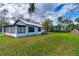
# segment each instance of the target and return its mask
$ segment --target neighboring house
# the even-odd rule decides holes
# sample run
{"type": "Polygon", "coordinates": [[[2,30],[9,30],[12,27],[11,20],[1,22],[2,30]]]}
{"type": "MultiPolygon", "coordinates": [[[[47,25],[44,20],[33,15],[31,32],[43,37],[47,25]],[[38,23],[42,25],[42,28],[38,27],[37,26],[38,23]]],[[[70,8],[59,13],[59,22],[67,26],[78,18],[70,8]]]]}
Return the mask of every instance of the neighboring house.
{"type": "Polygon", "coordinates": [[[40,34],[44,31],[42,25],[40,23],[32,21],[27,20],[29,19],[25,20],[21,20],[17,19],[19,20],[15,21],[15,23],[11,25],[5,26],[2,28],[2,32],[6,35],[16,37],[20,37],[32,35],[40,34]]]}

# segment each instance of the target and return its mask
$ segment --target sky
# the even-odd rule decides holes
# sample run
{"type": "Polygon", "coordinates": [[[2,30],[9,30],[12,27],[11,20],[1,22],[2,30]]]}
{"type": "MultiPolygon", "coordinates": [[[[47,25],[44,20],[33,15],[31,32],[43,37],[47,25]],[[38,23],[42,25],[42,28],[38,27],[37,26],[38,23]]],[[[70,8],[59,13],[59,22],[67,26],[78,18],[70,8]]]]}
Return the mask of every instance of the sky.
{"type": "MultiPolygon", "coordinates": [[[[74,9],[75,5],[72,3],[69,4],[69,3],[37,3],[35,4],[36,10],[35,13],[33,13],[31,17],[34,21],[43,21],[43,17],[51,19],[52,20],[54,25],[56,25],[57,24],[57,19],[59,16],[62,16],[67,18],[69,16],[69,14],[71,14],[71,18],[70,19],[74,21],[77,18],[79,17],[79,9],[76,10],[71,13],[70,11],[69,14],[67,13],[68,12],[68,10],[74,9]]],[[[15,8],[17,9],[17,10],[20,14],[24,16],[24,18],[30,18],[29,13],[28,13],[28,9],[30,7],[29,4],[26,3],[15,3],[15,4],[10,4],[10,3],[7,4],[7,3],[0,3],[0,10],[3,10],[3,9],[8,9],[9,11],[8,15],[7,16],[11,18],[11,17],[16,17],[19,14],[16,12],[15,8]],[[12,5],[14,5],[12,6],[12,5]],[[13,6],[15,6],[13,7],[13,6]],[[14,7],[16,7],[14,8],[14,7]]]]}

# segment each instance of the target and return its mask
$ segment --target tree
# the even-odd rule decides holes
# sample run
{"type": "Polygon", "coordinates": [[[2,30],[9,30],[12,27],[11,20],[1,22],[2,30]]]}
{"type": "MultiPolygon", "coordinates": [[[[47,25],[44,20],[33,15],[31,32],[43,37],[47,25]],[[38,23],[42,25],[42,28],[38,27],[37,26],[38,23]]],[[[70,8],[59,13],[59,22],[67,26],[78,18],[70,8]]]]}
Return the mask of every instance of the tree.
{"type": "Polygon", "coordinates": [[[30,7],[29,7],[28,11],[30,15],[30,17],[32,13],[35,12],[35,3],[29,3],[30,7]]]}
{"type": "Polygon", "coordinates": [[[70,32],[72,29],[73,31],[74,25],[73,23],[72,20],[67,19],[63,21],[64,23],[64,31],[70,32]]]}
{"type": "Polygon", "coordinates": [[[62,22],[65,24],[72,24],[72,20],[67,19],[62,22]]]}
{"type": "Polygon", "coordinates": [[[76,17],[75,22],[77,22],[76,26],[75,27],[78,31],[79,29],[79,18],[77,18],[76,17]]]}
{"type": "Polygon", "coordinates": [[[0,20],[0,27],[4,26],[10,24],[4,20],[0,20]]]}
{"type": "Polygon", "coordinates": [[[66,28],[67,33],[68,32],[71,32],[75,27],[75,25],[73,24],[69,24],[66,28]]]}
{"type": "Polygon", "coordinates": [[[58,17],[58,22],[61,23],[62,23],[62,17],[60,17],[62,16],[58,17]]]}
{"type": "Polygon", "coordinates": [[[42,21],[42,24],[44,28],[44,29],[46,32],[51,31],[53,31],[53,25],[51,20],[49,19],[45,19],[43,23],[42,21]]]}
{"type": "Polygon", "coordinates": [[[6,9],[2,9],[4,10],[0,11],[0,26],[3,26],[8,25],[7,21],[8,17],[5,16],[8,14],[8,10],[6,9]]]}
{"type": "Polygon", "coordinates": [[[79,23],[79,18],[78,18],[74,20],[76,21],[75,22],[79,23]]]}
{"type": "Polygon", "coordinates": [[[75,29],[79,30],[79,24],[76,24],[75,27],[75,29]]]}
{"type": "Polygon", "coordinates": [[[3,9],[1,12],[3,16],[6,16],[9,11],[7,9],[3,9]]]}
{"type": "Polygon", "coordinates": [[[61,32],[61,25],[59,23],[58,25],[54,27],[56,28],[55,31],[60,32],[61,32]]]}
{"type": "Polygon", "coordinates": [[[62,16],[58,17],[58,22],[57,31],[61,31],[62,27],[62,17],[60,17],[62,16]]]}

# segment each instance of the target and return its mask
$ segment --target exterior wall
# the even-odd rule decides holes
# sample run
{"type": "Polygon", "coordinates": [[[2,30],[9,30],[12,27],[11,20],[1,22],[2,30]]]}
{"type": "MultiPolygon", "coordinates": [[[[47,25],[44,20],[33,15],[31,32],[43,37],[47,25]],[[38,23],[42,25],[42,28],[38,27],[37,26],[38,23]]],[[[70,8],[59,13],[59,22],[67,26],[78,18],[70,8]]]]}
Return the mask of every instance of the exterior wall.
{"type": "Polygon", "coordinates": [[[44,28],[42,26],[41,31],[41,33],[45,32],[44,28]]]}
{"type": "Polygon", "coordinates": [[[4,34],[10,36],[16,37],[16,26],[12,26],[14,27],[7,27],[3,29],[5,30],[4,34]]]}
{"type": "Polygon", "coordinates": [[[12,36],[12,37],[16,37],[16,34],[10,33],[5,33],[5,35],[12,36]]]}
{"type": "Polygon", "coordinates": [[[10,29],[10,33],[14,33],[15,35],[15,31],[16,29],[17,28],[13,27],[8,28],[10,29]]]}
{"type": "Polygon", "coordinates": [[[42,32],[43,31],[39,32],[38,31],[38,27],[35,27],[35,32],[28,32],[28,26],[26,26],[26,32],[24,33],[16,34],[16,37],[22,37],[26,36],[33,35],[41,34],[42,32]]]}
{"type": "Polygon", "coordinates": [[[33,35],[41,34],[41,32],[36,33],[36,32],[32,33],[27,33],[29,34],[25,33],[21,34],[16,34],[16,37],[21,37],[33,35]]]}
{"type": "Polygon", "coordinates": [[[13,26],[15,27],[6,27],[9,29],[7,31],[9,32],[5,32],[5,35],[16,37],[22,37],[26,36],[33,35],[41,34],[43,30],[42,27],[40,32],[38,32],[38,27],[34,27],[35,29],[35,31],[33,32],[28,32],[28,26],[25,27],[25,33],[19,33],[18,35],[17,30],[18,32],[17,26],[13,26]]]}
{"type": "Polygon", "coordinates": [[[20,21],[16,23],[18,24],[16,25],[26,25],[26,24],[20,21]]]}
{"type": "Polygon", "coordinates": [[[5,27],[5,33],[14,33],[15,35],[15,28],[16,30],[15,26],[11,27],[5,27]]]}

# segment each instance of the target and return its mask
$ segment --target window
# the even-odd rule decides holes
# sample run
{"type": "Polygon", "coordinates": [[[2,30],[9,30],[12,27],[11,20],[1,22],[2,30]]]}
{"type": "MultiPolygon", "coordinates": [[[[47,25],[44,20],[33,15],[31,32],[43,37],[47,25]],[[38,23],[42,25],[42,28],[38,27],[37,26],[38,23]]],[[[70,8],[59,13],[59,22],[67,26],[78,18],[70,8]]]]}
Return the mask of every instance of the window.
{"type": "Polygon", "coordinates": [[[10,27],[10,33],[15,33],[15,27],[10,27]]]}
{"type": "Polygon", "coordinates": [[[35,29],[33,28],[35,27],[29,26],[28,28],[28,32],[34,32],[35,29]]]}
{"type": "Polygon", "coordinates": [[[5,32],[9,33],[9,27],[5,27],[5,32]]]}
{"type": "Polygon", "coordinates": [[[42,31],[41,30],[41,27],[38,27],[38,32],[42,31]]]}
{"type": "Polygon", "coordinates": [[[25,26],[18,26],[17,29],[18,27],[17,32],[20,33],[25,33],[25,26]]]}

